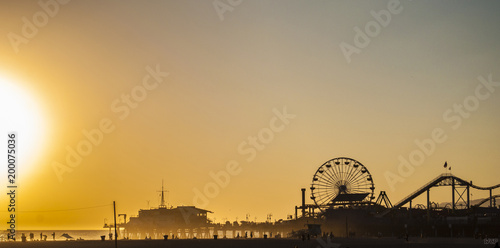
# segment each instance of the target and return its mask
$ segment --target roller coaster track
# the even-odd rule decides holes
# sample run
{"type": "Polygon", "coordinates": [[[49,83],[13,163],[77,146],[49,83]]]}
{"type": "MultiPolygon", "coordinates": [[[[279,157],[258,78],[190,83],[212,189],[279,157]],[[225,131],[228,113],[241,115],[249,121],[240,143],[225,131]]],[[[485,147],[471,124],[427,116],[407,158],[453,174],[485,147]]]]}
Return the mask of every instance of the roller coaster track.
{"type": "Polygon", "coordinates": [[[402,199],[402,200],[395,204],[393,208],[386,209],[384,212],[380,213],[380,217],[385,215],[394,209],[400,208],[417,197],[431,188],[437,186],[446,186],[451,185],[452,180],[455,180],[455,185],[460,186],[468,186],[480,190],[490,190],[500,188],[500,184],[495,185],[490,187],[482,187],[472,184],[472,182],[467,182],[467,181],[455,176],[450,173],[443,173],[418,189],[416,191],[402,199]]]}
{"type": "Polygon", "coordinates": [[[478,207],[487,202],[491,200],[489,199],[500,198],[500,195],[492,195],[494,196],[490,197],[484,199],[478,203],[474,205],[474,206],[478,207]]]}

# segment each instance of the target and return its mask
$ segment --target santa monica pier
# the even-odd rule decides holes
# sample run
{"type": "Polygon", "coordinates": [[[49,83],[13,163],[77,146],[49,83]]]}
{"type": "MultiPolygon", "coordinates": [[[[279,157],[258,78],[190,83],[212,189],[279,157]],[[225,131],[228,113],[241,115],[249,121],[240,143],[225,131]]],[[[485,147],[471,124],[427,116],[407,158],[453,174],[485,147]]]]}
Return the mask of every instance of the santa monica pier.
{"type": "Polygon", "coordinates": [[[312,176],[310,188],[297,189],[297,206],[291,208],[291,213],[286,220],[271,221],[270,215],[265,222],[241,221],[227,221],[223,223],[215,223],[208,218],[212,211],[191,206],[168,207],[165,203],[163,188],[161,192],[161,202],[159,207],[139,210],[138,215],[129,218],[124,214],[118,214],[118,223],[105,223],[104,227],[111,229],[115,227],[119,238],[124,239],[183,239],[222,238],[309,238],[318,236],[339,237],[470,237],[478,238],[497,237],[500,233],[500,210],[495,201],[500,195],[495,193],[500,184],[490,186],[472,182],[449,173],[440,174],[430,181],[422,181],[422,186],[416,189],[410,194],[394,203],[384,191],[376,192],[375,181],[366,165],[354,159],[345,157],[338,157],[329,160],[319,166],[315,172],[311,172],[312,176]],[[432,192],[438,188],[445,188],[449,195],[446,203],[432,197],[432,192]],[[471,200],[472,191],[483,191],[488,193],[489,197],[471,200]],[[415,204],[417,196],[423,203],[415,204]],[[310,200],[306,203],[307,194],[310,200]]]}

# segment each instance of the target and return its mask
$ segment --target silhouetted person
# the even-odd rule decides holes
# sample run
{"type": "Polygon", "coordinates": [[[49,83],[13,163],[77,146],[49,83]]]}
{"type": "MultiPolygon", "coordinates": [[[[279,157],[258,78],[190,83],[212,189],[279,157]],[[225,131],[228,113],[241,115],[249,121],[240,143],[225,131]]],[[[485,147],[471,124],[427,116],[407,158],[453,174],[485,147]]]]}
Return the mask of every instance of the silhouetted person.
{"type": "Polygon", "coordinates": [[[245,238],[248,238],[247,232],[245,232],[245,238]]]}
{"type": "Polygon", "coordinates": [[[55,241],[55,237],[56,235],[54,231],[52,234],[52,236],[54,241],[55,241]]]}
{"type": "Polygon", "coordinates": [[[43,233],[41,231],[40,236],[40,241],[43,240],[43,233]]]}
{"type": "Polygon", "coordinates": [[[34,234],[32,233],[30,233],[30,241],[33,241],[34,239],[34,234]]]}
{"type": "Polygon", "coordinates": [[[26,242],[27,240],[26,241],[27,238],[23,232],[21,236],[22,242],[26,242]]]}
{"type": "Polygon", "coordinates": [[[113,235],[112,233],[109,233],[109,239],[112,240],[114,239],[112,239],[113,235]]]}
{"type": "Polygon", "coordinates": [[[253,232],[250,233],[250,238],[253,238],[253,232]]]}

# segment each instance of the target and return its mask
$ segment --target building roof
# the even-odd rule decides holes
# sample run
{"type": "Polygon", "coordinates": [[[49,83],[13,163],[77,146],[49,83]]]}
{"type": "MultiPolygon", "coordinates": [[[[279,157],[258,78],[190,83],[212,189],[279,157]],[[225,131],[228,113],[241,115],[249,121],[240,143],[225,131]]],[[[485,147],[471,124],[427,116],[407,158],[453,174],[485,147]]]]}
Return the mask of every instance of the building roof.
{"type": "Polygon", "coordinates": [[[213,212],[208,210],[197,208],[194,206],[178,206],[174,209],[188,209],[195,210],[201,212],[209,213],[213,213],[213,212]]]}
{"type": "Polygon", "coordinates": [[[338,202],[349,202],[362,201],[370,194],[368,193],[357,193],[353,194],[340,194],[335,197],[332,201],[333,203],[338,202]]]}

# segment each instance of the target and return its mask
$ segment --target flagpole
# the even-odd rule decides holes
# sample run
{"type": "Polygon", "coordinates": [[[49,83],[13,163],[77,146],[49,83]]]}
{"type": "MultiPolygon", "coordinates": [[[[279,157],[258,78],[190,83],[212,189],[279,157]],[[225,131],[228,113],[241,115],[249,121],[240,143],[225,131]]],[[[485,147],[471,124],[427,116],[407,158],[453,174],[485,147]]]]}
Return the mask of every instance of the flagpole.
{"type": "Polygon", "coordinates": [[[115,201],[113,201],[114,217],[114,224],[115,240],[115,248],[117,248],[117,230],[116,215],[116,208],[115,201]]]}

